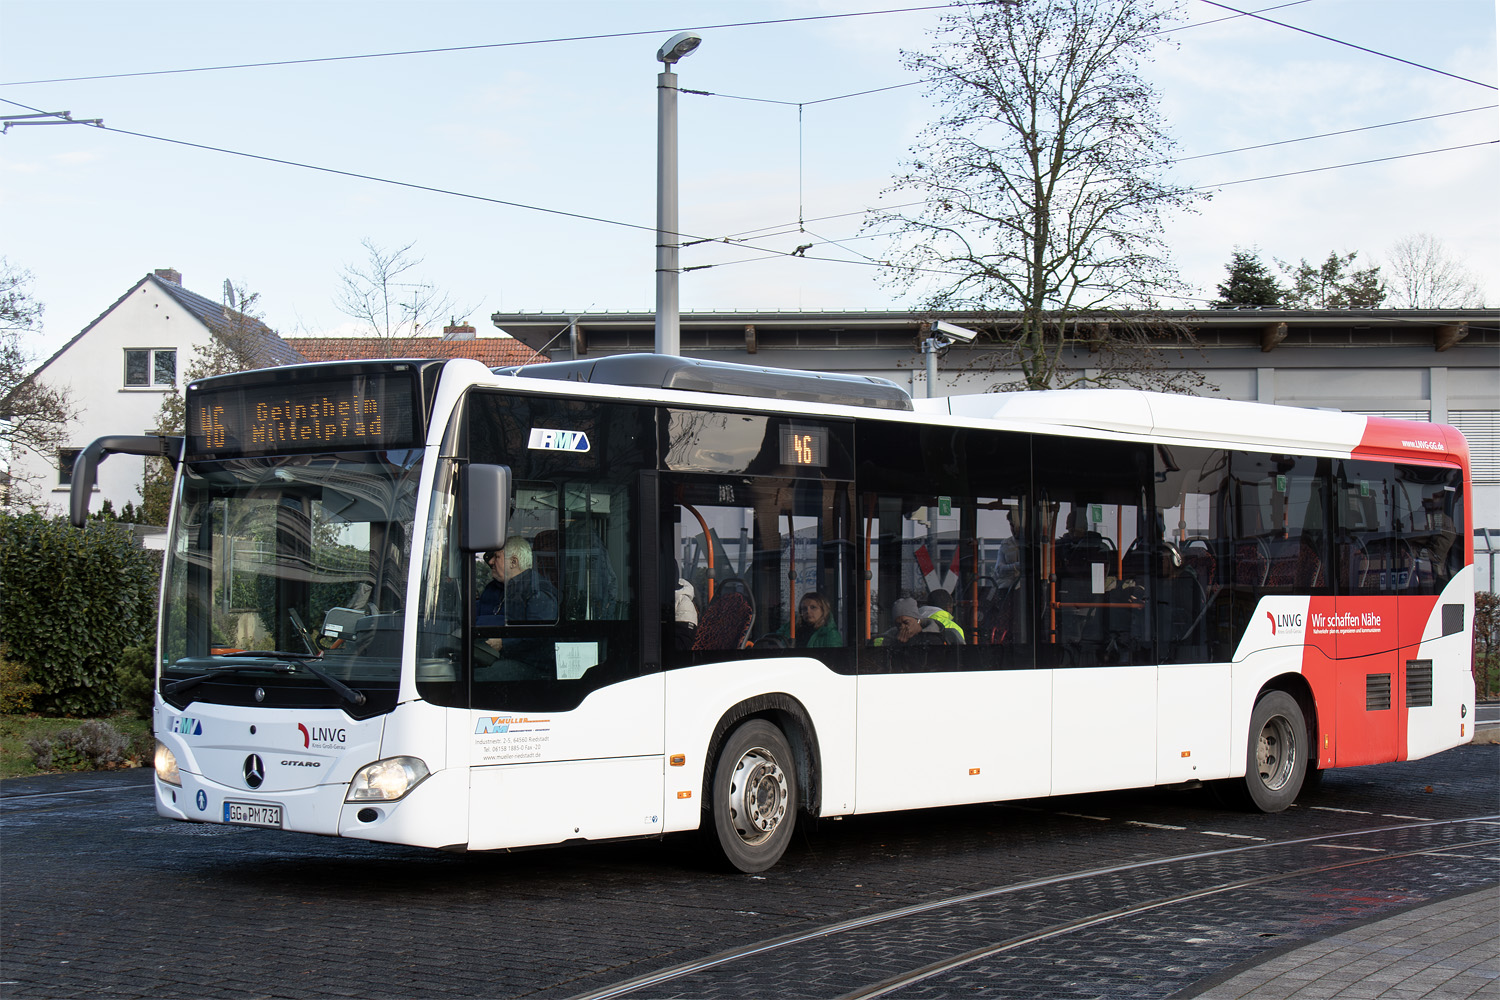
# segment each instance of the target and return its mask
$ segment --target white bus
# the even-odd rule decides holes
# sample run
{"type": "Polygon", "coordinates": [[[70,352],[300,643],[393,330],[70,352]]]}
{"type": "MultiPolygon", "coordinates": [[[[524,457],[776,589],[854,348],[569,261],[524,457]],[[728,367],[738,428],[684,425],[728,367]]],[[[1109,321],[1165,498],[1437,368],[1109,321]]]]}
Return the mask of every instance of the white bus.
{"type": "Polygon", "coordinates": [[[165,817],[484,852],[702,830],[739,871],[763,871],[783,854],[798,814],[823,817],[1113,789],[1217,781],[1263,811],[1283,810],[1325,768],[1430,755],[1470,736],[1473,575],[1465,441],[1450,427],[1122,390],[982,395],[914,401],[888,381],[634,354],[493,372],[472,361],[372,361],[292,367],[206,379],[187,388],[184,438],[105,438],[84,451],[74,477],[74,520],[82,518],[98,461],[111,452],[168,455],[178,466],[162,592],[155,713],[157,810],[165,817]]]}

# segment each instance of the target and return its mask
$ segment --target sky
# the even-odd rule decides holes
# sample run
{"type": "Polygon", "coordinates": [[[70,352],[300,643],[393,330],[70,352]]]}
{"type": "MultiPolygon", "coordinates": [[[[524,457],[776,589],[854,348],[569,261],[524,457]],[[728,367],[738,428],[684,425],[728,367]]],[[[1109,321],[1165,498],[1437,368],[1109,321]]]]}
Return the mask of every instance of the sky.
{"type": "MultiPolygon", "coordinates": [[[[36,275],[31,292],[46,308],[44,334],[28,346],[46,358],[154,268],[176,267],[188,289],[217,298],[226,279],[257,293],[266,322],[288,337],[354,332],[334,303],[342,270],[364,261],[363,239],[423,258],[410,277],[441,287],[484,335],[493,311],[568,313],[654,310],[657,47],[678,30],[699,29],[703,45],[677,65],[680,88],[712,92],[680,96],[680,228],[689,235],[750,241],[693,245],[682,252],[682,311],[907,309],[921,302],[882,277],[883,242],[862,231],[866,210],[898,200],[884,193],[936,108],[900,53],[928,45],[941,12],[917,0],[549,0],[545,2],[430,0],[0,0],[0,115],[65,111],[106,125],[14,126],[0,138],[0,254],[36,275]],[[273,61],[283,65],[163,73],[273,61]],[[425,49],[449,51],[340,59],[425,49]]],[[[1165,234],[1190,293],[1178,307],[1204,307],[1237,245],[1289,263],[1357,250],[1360,264],[1380,262],[1400,238],[1431,233],[1500,300],[1500,161],[1495,3],[1490,0],[1266,0],[1230,4],[1305,31],[1231,13],[1204,0],[1182,0],[1183,27],[1166,37],[1147,68],[1178,145],[1173,181],[1214,191],[1195,213],[1170,217],[1165,234]]]]}

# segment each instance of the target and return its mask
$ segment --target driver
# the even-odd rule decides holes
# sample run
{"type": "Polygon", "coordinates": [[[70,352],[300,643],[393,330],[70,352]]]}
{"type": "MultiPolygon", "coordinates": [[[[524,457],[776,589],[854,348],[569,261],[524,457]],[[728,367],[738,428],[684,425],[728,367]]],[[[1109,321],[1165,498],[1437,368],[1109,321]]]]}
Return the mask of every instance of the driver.
{"type": "Polygon", "coordinates": [[[527,540],[519,536],[510,536],[499,553],[500,570],[503,575],[505,594],[502,606],[506,622],[510,624],[532,622],[555,622],[558,617],[558,600],[556,590],[550,582],[533,568],[532,547],[527,540]]]}

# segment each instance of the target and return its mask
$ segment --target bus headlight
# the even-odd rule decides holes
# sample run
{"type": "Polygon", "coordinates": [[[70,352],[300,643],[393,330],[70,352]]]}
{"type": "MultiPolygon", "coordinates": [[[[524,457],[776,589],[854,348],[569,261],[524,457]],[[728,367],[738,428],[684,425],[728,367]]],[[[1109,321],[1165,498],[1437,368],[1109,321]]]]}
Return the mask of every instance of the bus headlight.
{"type": "Polygon", "coordinates": [[[402,798],[425,779],[430,773],[424,762],[416,757],[399,756],[376,761],[361,768],[353,777],[346,798],[347,802],[381,801],[393,801],[402,798]]]}
{"type": "Polygon", "coordinates": [[[157,740],[154,758],[154,766],[156,777],[163,782],[180,787],[181,781],[176,758],[172,751],[161,742],[157,740]]]}

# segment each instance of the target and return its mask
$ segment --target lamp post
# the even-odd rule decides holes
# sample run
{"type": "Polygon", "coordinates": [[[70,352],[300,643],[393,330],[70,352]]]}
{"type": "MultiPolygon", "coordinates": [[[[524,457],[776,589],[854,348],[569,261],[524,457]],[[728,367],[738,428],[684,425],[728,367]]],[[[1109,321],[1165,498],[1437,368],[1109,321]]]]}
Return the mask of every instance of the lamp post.
{"type": "Polygon", "coordinates": [[[659,49],[656,57],[664,66],[658,77],[658,173],[657,196],[655,352],[659,354],[680,355],[679,294],[678,169],[677,144],[677,78],[672,68],[676,62],[696,49],[702,39],[692,32],[681,32],[671,37],[659,49]]]}

